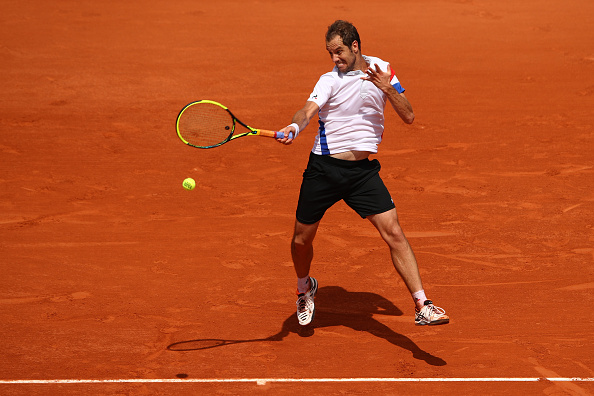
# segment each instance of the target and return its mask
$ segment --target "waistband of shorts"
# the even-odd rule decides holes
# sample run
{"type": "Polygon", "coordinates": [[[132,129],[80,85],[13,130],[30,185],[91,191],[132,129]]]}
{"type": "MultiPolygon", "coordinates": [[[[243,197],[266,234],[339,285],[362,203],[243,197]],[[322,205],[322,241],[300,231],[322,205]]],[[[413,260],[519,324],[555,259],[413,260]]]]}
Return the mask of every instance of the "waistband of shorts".
{"type": "Polygon", "coordinates": [[[310,160],[318,161],[323,162],[327,164],[344,168],[354,168],[363,166],[368,164],[371,162],[368,158],[361,160],[357,160],[355,161],[338,159],[330,156],[331,155],[320,155],[310,152],[310,160]]]}

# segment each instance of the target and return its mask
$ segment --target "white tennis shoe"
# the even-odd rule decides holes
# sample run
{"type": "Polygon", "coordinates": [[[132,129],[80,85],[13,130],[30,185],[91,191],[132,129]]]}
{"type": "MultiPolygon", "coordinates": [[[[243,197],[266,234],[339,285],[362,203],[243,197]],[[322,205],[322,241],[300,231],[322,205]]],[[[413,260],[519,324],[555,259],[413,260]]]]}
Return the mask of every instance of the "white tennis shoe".
{"type": "Polygon", "coordinates": [[[318,288],[318,284],[316,279],[310,276],[310,288],[308,292],[302,293],[298,293],[298,298],[296,303],[297,307],[297,317],[300,325],[304,326],[310,324],[314,317],[315,311],[314,297],[317,293],[318,288]]]}
{"type": "Polygon", "coordinates": [[[436,325],[445,324],[449,323],[449,317],[442,308],[434,306],[432,300],[426,300],[422,309],[416,309],[415,322],[416,325],[436,325]]]}

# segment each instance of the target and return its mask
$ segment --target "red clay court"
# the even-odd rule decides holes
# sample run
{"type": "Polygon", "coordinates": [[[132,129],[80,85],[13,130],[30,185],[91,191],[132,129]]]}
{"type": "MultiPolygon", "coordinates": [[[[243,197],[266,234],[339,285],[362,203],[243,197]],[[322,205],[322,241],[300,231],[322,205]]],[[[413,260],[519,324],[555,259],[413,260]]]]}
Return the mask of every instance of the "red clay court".
{"type": "Polygon", "coordinates": [[[0,2],[0,265],[0,395],[308,394],[499,394],[588,395],[594,393],[593,323],[594,259],[594,2],[587,0],[492,1],[453,0],[353,2],[275,1],[59,1],[0,2]],[[448,311],[452,323],[429,328],[414,326],[412,299],[391,265],[388,250],[375,229],[341,202],[326,214],[318,234],[312,273],[320,283],[314,323],[307,331],[298,327],[295,316],[295,279],[289,248],[299,187],[316,129],[314,121],[289,148],[267,138],[247,137],[208,151],[185,147],[175,135],[175,116],[186,103],[205,98],[223,103],[249,126],[282,129],[304,103],[320,75],[333,68],[323,43],[325,30],[335,19],[349,19],[360,30],[363,52],[390,61],[417,115],[414,124],[405,126],[388,106],[386,129],[378,155],[382,177],[392,194],[404,229],[417,256],[428,296],[448,311]],[[205,339],[242,340],[201,350],[205,339]],[[197,180],[197,188],[189,193],[180,185],[187,176],[197,180]]]}

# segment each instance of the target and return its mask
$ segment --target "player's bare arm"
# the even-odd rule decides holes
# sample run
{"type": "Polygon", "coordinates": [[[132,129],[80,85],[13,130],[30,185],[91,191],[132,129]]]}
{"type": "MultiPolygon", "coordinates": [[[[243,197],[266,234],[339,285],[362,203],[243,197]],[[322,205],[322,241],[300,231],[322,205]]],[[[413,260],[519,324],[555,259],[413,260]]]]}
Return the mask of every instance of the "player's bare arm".
{"type": "MultiPolygon", "coordinates": [[[[318,105],[311,101],[307,101],[304,107],[296,112],[292,119],[292,123],[296,124],[301,132],[309,123],[314,116],[314,115],[318,113],[319,109],[318,105]]],[[[290,139],[287,137],[291,131],[294,135],[297,131],[294,126],[290,125],[286,127],[279,130],[279,132],[283,132],[285,134],[285,138],[277,139],[280,143],[287,144],[285,145],[291,144],[294,139],[290,139]]]]}
{"type": "Polygon", "coordinates": [[[391,75],[391,68],[389,64],[387,67],[387,71],[382,71],[378,65],[374,65],[367,68],[365,72],[368,75],[362,79],[372,82],[374,85],[385,93],[389,101],[396,112],[405,123],[410,124],[414,121],[415,116],[411,105],[406,97],[403,93],[399,93],[390,83],[391,75]]]}

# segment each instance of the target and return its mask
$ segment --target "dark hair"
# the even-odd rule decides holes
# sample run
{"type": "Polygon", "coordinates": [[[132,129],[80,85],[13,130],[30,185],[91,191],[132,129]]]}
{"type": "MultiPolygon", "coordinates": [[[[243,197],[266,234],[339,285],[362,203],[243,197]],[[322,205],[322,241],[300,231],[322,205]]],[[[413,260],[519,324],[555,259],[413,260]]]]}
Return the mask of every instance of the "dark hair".
{"type": "Polygon", "coordinates": [[[357,30],[353,24],[347,21],[341,20],[336,20],[333,24],[329,26],[326,35],[326,42],[330,42],[337,34],[341,38],[344,45],[350,48],[354,41],[358,41],[359,49],[361,49],[361,41],[357,30]]]}

